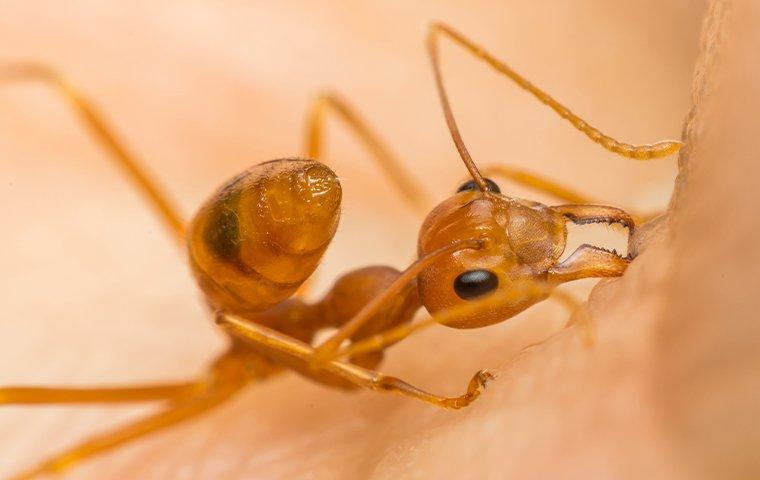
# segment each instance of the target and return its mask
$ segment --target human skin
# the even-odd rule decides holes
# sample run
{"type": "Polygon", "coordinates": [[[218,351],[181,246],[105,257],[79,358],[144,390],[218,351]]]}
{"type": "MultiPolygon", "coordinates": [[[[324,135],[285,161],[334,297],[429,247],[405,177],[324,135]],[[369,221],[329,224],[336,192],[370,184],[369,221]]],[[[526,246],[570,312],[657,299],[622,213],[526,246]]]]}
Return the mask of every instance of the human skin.
{"type": "MultiPolygon", "coordinates": [[[[744,20],[725,41],[726,59],[708,113],[722,119],[692,151],[667,228],[656,229],[625,277],[597,285],[589,303],[597,334],[593,348],[584,348],[574,328],[559,332],[568,315],[558,305],[542,304],[505,324],[478,331],[430,330],[393,348],[383,369],[437,392],[459,394],[472,372],[488,366],[499,375],[478,402],[460,412],[441,411],[400,397],[332,391],[290,375],[249,388],[227,405],[198,420],[141,441],[71,472],[71,478],[684,478],[715,476],[717,469],[733,478],[750,478],[759,471],[751,456],[759,432],[751,371],[757,368],[757,322],[751,322],[757,231],[752,224],[757,169],[749,140],[757,137],[745,111],[757,97],[746,75],[758,53],[742,46],[757,44],[748,4],[736,2],[734,19],[744,20]]],[[[633,9],[599,1],[557,12],[566,31],[553,29],[525,3],[513,2],[498,19],[488,8],[416,7],[399,23],[392,5],[383,17],[367,6],[315,25],[320,34],[288,46],[304,26],[291,19],[267,32],[238,19],[240,30],[226,28],[237,16],[270,25],[287,10],[258,4],[255,12],[240,2],[215,15],[197,5],[186,15],[144,17],[146,6],[126,13],[94,8],[65,16],[40,17],[33,3],[12,5],[0,16],[3,56],[53,59],[89,91],[189,211],[223,179],[255,162],[298,152],[301,116],[310,94],[327,84],[341,90],[376,123],[437,197],[450,194],[464,174],[443,128],[421,44],[421,17],[449,20],[596,123],[626,140],[651,141],[676,136],[687,110],[702,7],[642,2],[633,9]],[[266,46],[259,49],[240,46],[250,33],[266,46]],[[572,41],[586,49],[558,54],[553,50],[572,41]],[[635,17],[633,25],[619,24],[621,10],[635,17]],[[655,34],[659,42],[648,50],[640,44],[655,34]],[[338,48],[361,33],[368,41],[338,48]],[[168,42],[161,50],[146,48],[157,39],[168,42]],[[320,50],[328,53],[320,69],[314,59],[320,50]],[[311,51],[305,45],[317,38],[328,38],[311,51]],[[93,45],[98,35],[119,40],[93,45]],[[624,32],[597,41],[608,29],[624,32]],[[145,69],[125,68],[132,58],[145,69]]],[[[17,89],[0,94],[2,144],[3,191],[8,243],[2,254],[6,266],[0,383],[95,385],[184,379],[198,374],[223,346],[199,300],[187,270],[158,225],[51,95],[39,89],[17,89]]],[[[666,203],[672,186],[671,160],[640,164],[614,158],[585,140],[537,104],[452,48],[444,52],[465,138],[482,163],[509,161],[564,180],[613,204],[649,208],[666,203]]],[[[340,133],[329,152],[346,188],[344,223],[318,279],[322,290],[341,270],[384,261],[402,267],[414,250],[415,216],[404,212],[392,189],[362,179],[375,172],[362,152],[340,133]],[[398,227],[398,234],[387,236],[387,225],[398,227]]],[[[3,411],[0,472],[14,471],[78,440],[146,413],[150,408],[14,408],[3,411]]]]}

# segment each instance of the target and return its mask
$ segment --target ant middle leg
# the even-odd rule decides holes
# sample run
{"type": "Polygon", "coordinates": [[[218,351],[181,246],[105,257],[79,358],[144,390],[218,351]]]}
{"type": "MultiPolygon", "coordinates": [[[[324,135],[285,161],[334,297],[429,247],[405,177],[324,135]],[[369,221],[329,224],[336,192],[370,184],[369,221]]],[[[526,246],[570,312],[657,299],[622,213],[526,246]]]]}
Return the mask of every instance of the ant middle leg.
{"type": "Polygon", "coordinates": [[[217,383],[220,376],[229,377],[233,358],[239,356],[234,348],[227,353],[221,356],[210,369],[197,380],[186,382],[118,387],[82,388],[12,386],[0,387],[0,406],[11,405],[71,405],[94,404],[121,404],[162,401],[179,402],[196,397],[210,390],[217,383]]]}
{"type": "Polygon", "coordinates": [[[528,187],[532,189],[552,196],[560,200],[575,204],[591,204],[598,203],[590,198],[543,176],[531,173],[519,168],[510,166],[495,165],[483,168],[482,171],[485,176],[497,176],[506,178],[518,184],[528,187]]]}
{"type": "MultiPolygon", "coordinates": [[[[529,172],[517,167],[496,165],[483,168],[484,175],[489,176],[498,176],[506,178],[516,183],[549,195],[563,201],[573,204],[598,205],[602,202],[582,194],[555,181],[546,177],[529,172]]],[[[638,225],[659,215],[661,213],[648,213],[632,212],[631,216],[638,225]]]]}
{"type": "Polygon", "coordinates": [[[12,386],[0,388],[0,405],[51,405],[74,404],[107,404],[145,402],[164,400],[173,401],[189,396],[203,387],[203,382],[189,382],[184,383],[108,388],[73,388],[51,387],[20,387],[12,386]]]}
{"type": "Polygon", "coordinates": [[[70,405],[93,404],[120,404],[161,401],[179,402],[196,397],[207,391],[218,381],[218,377],[223,373],[226,377],[232,363],[228,358],[235,357],[235,351],[231,350],[228,354],[223,355],[208,371],[197,380],[188,382],[127,386],[121,387],[78,388],[56,387],[40,387],[14,386],[0,387],[0,406],[9,405],[70,405]]]}

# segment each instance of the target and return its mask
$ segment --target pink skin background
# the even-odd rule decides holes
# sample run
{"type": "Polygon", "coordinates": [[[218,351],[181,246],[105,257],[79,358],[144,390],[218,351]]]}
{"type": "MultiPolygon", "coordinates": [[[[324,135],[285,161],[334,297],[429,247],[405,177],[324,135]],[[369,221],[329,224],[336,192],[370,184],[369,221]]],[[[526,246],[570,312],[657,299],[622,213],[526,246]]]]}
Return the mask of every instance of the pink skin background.
{"type": "MultiPolygon", "coordinates": [[[[326,88],[341,93],[364,113],[432,195],[442,201],[466,176],[443,123],[422,41],[429,20],[444,20],[488,48],[607,133],[634,144],[678,137],[690,103],[691,85],[705,3],[683,0],[626,2],[617,0],[538,3],[529,1],[309,2],[224,1],[105,2],[83,1],[7,1],[0,4],[0,59],[30,59],[52,64],[85,90],[188,214],[220,183],[253,163],[302,153],[304,115],[314,94],[326,88]]],[[[434,328],[393,347],[382,369],[438,393],[459,394],[474,371],[489,367],[500,375],[476,404],[461,412],[447,412],[389,394],[335,392],[289,374],[249,389],[213,413],[88,462],[65,478],[140,479],[569,478],[693,478],[720,466],[737,479],[753,469],[742,449],[758,437],[741,409],[747,371],[717,362],[711,376],[690,367],[713,355],[748,365],[747,335],[738,330],[748,295],[733,298],[734,330],[693,330],[688,349],[671,348],[690,327],[678,319],[698,320],[721,304],[707,284],[714,246],[732,246],[732,223],[716,231],[697,208],[676,241],[658,239],[622,280],[606,282],[593,293],[597,344],[584,350],[574,330],[560,331],[569,314],[548,301],[506,323],[473,332],[434,328]],[[674,274],[673,265],[686,260],[678,247],[704,246],[698,261],[674,274]],[[729,331],[733,340],[714,340],[729,331]]],[[[173,381],[195,377],[224,347],[224,339],[210,321],[183,258],[143,203],[53,95],[37,85],[0,89],[0,200],[5,247],[0,252],[3,315],[0,327],[0,384],[94,385],[173,381]]],[[[479,165],[508,163],[556,178],[612,205],[655,211],[668,205],[676,172],[675,157],[647,163],[619,159],[591,143],[539,103],[448,43],[443,50],[445,73],[464,138],[479,165]]],[[[344,214],[339,232],[318,272],[317,292],[323,292],[341,271],[374,263],[403,267],[413,257],[419,219],[384,181],[364,150],[336,123],[330,122],[327,155],[345,187],[344,214]]],[[[0,476],[16,471],[93,434],[147,414],[154,406],[65,408],[17,407],[0,409],[0,476]]],[[[584,240],[624,247],[620,233],[601,228],[571,229],[571,250],[584,240]]],[[[699,187],[730,204],[739,187],[711,192],[708,181],[699,187]]],[[[758,167],[722,174],[747,185],[758,167]]],[[[551,199],[502,182],[505,192],[547,201],[551,199]]],[[[596,282],[585,281],[566,289],[581,296],[596,282]]],[[[727,261],[724,280],[748,263],[727,261]]],[[[738,248],[720,249],[736,261],[738,248]]]]}

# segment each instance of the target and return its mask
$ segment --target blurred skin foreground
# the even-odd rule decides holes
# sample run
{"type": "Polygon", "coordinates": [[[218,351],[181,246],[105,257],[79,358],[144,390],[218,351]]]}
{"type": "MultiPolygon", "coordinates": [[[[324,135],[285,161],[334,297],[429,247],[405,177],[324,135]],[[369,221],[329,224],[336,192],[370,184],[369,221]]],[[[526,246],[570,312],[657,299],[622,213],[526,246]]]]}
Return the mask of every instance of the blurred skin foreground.
{"type": "MultiPolygon", "coordinates": [[[[572,330],[559,333],[543,344],[516,355],[524,345],[545,338],[557,325],[538,322],[542,316],[563,318],[561,310],[543,310],[513,327],[472,336],[441,348],[440,337],[414,338],[394,349],[389,370],[439,390],[453,392],[475,368],[492,367],[500,375],[476,404],[458,413],[442,412],[398,398],[335,393],[292,377],[255,386],[209,416],[97,460],[72,473],[71,478],[601,478],[756,478],[760,473],[756,445],[760,445],[757,324],[752,303],[756,280],[758,231],[753,221],[759,193],[752,187],[760,176],[751,140],[759,137],[751,113],[758,110],[757,72],[758,12],[746,2],[736,1],[728,18],[713,96],[703,106],[688,157],[684,157],[673,208],[668,220],[650,227],[645,250],[622,279],[604,282],[593,292],[589,306],[596,325],[597,342],[593,349],[584,349],[572,330]]],[[[3,325],[4,363],[11,367],[1,383],[114,383],[166,379],[163,372],[172,371],[178,380],[199,371],[211,348],[201,315],[182,306],[193,294],[186,271],[168,266],[177,261],[170,253],[158,252],[151,272],[157,279],[147,281],[136,272],[127,271],[126,280],[104,280],[122,297],[136,291],[130,305],[115,309],[110,298],[102,299],[99,315],[92,315],[96,299],[65,317],[60,312],[68,303],[56,300],[54,309],[35,301],[34,308],[12,310],[3,325]],[[26,315],[50,312],[42,330],[24,333],[26,315]],[[133,329],[139,330],[132,347],[119,340],[133,329]],[[167,284],[185,281],[189,287],[175,294],[167,284]],[[52,332],[50,346],[40,345],[39,336],[52,332]],[[94,323],[124,330],[105,331],[94,323]],[[116,365],[110,357],[124,357],[124,363],[116,365]],[[144,303],[156,305],[153,310],[141,310],[144,303]]],[[[76,412],[67,417],[56,411],[23,409],[4,413],[1,474],[18,470],[48,452],[145,411],[76,412]]],[[[126,254],[161,240],[156,235],[133,236],[122,245],[126,254]]],[[[134,202],[115,212],[83,211],[106,222],[113,213],[132,219],[134,202]]],[[[50,225],[41,224],[24,235],[26,240],[51,237],[50,225]]],[[[120,180],[105,173],[103,197],[120,180]]],[[[51,165],[58,182],[68,174],[62,165],[51,165]]],[[[75,252],[81,239],[75,235],[62,238],[75,252]]],[[[27,129],[37,132],[37,115],[29,115],[27,129]]],[[[81,168],[99,163],[94,154],[81,168]]],[[[213,183],[207,180],[199,191],[209,192],[213,183]]],[[[96,273],[107,268],[100,264],[91,266],[96,273]]],[[[4,204],[19,204],[11,195],[4,204]]],[[[217,180],[237,169],[229,168],[217,180]]]]}

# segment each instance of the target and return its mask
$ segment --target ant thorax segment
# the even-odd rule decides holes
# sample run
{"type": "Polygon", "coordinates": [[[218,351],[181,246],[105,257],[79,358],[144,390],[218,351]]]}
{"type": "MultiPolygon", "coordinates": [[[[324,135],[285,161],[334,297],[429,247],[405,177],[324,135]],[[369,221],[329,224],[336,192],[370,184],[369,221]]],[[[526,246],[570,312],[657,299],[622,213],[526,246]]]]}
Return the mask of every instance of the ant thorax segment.
{"type": "Polygon", "coordinates": [[[551,208],[539,203],[476,190],[460,192],[437,206],[428,216],[421,227],[418,244],[418,252],[421,256],[453,242],[470,238],[484,238],[484,246],[478,250],[461,250],[441,259],[420,273],[418,281],[419,295],[422,303],[429,312],[433,314],[493,295],[502,296],[503,300],[489,307],[446,322],[447,326],[458,328],[477,328],[505,320],[547,297],[550,291],[547,281],[548,269],[555,265],[564,250],[567,236],[566,220],[551,208]]]}

